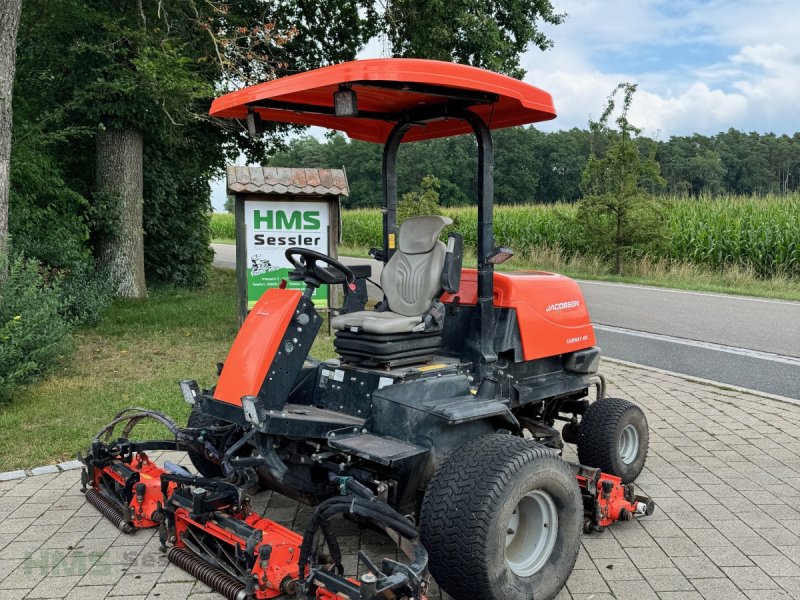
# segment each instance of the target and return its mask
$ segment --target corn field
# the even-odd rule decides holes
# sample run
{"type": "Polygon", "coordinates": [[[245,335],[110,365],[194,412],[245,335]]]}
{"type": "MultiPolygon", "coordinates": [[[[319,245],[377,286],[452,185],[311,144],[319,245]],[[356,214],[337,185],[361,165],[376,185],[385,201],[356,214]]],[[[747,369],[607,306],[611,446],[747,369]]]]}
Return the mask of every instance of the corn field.
{"type": "MultiPolygon", "coordinates": [[[[729,196],[694,198],[664,198],[669,226],[669,239],[663,255],[650,257],[698,264],[717,270],[733,266],[753,269],[759,275],[765,277],[778,275],[800,277],[800,193],[780,196],[746,197],[729,196]]],[[[582,254],[586,251],[575,226],[577,208],[575,204],[497,206],[494,212],[495,244],[512,247],[520,257],[540,247],[556,248],[568,255],[582,254]]],[[[377,247],[381,245],[381,212],[377,209],[345,211],[343,215],[343,245],[359,247],[377,247]]],[[[477,244],[476,235],[477,208],[473,207],[443,208],[443,213],[454,220],[454,230],[464,235],[465,246],[474,250],[477,244]]],[[[233,215],[212,215],[212,230],[215,238],[234,238],[233,215]]]]}

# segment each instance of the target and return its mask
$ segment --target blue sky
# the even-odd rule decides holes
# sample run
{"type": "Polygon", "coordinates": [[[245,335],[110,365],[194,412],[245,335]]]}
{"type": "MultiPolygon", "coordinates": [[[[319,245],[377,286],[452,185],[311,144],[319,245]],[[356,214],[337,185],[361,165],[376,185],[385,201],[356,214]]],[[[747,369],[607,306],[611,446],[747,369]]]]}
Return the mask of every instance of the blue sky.
{"type": "MultiPolygon", "coordinates": [[[[587,126],[590,117],[598,117],[610,92],[623,80],[640,84],[631,112],[632,121],[652,137],[667,139],[672,135],[713,134],[733,127],[741,130],[792,134],[800,130],[800,0],[552,0],[557,11],[568,14],[564,24],[544,29],[555,43],[549,51],[529,50],[521,60],[527,72],[525,80],[552,93],[559,117],[538,127],[547,131],[587,126]]],[[[359,54],[360,59],[386,56],[385,41],[375,39],[359,54]]],[[[224,185],[215,184],[213,200],[218,211],[224,202],[224,185]]]]}

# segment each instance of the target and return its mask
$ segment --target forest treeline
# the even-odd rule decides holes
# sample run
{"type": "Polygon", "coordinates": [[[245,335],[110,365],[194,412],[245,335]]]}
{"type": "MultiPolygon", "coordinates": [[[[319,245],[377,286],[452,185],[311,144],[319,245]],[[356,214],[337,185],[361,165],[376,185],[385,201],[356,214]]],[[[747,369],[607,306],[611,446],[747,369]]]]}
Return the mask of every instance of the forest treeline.
{"type": "MultiPolygon", "coordinates": [[[[675,136],[666,141],[656,141],[656,157],[666,184],[650,192],[688,196],[727,194],[742,195],[780,194],[800,190],[800,133],[785,135],[750,133],[730,129],[713,136],[675,136]]],[[[546,133],[532,127],[495,130],[495,201],[500,204],[543,203],[578,200],[581,196],[581,176],[587,164],[592,142],[597,150],[605,141],[596,137],[593,142],[589,130],[576,129],[546,133]]],[[[321,141],[309,136],[293,139],[285,149],[271,158],[269,164],[275,166],[345,167],[352,193],[344,202],[347,208],[376,207],[381,203],[381,149],[378,145],[347,140],[340,134],[321,141]]],[[[398,168],[399,191],[404,193],[416,188],[425,175],[431,174],[439,178],[441,203],[446,206],[471,204],[476,194],[476,174],[477,148],[471,135],[402,145],[398,168]]],[[[644,136],[636,139],[644,153],[655,141],[644,136]]]]}

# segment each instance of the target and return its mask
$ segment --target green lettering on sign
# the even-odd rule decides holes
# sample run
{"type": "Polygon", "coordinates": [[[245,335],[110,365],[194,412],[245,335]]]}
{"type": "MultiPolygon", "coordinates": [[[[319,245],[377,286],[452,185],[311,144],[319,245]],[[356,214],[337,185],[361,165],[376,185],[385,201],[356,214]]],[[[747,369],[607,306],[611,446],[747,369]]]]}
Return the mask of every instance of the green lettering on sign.
{"type": "Polygon", "coordinates": [[[319,211],[305,211],[303,215],[305,225],[304,229],[311,230],[315,230],[320,229],[319,211]]]}
{"type": "Polygon", "coordinates": [[[257,209],[253,211],[253,225],[255,230],[259,230],[263,229],[270,230],[318,230],[321,228],[320,211],[293,211],[290,213],[283,211],[276,211],[268,210],[263,213],[257,209]]]}
{"type": "Polygon", "coordinates": [[[266,211],[266,215],[262,217],[261,210],[254,210],[254,215],[253,219],[254,223],[254,228],[258,230],[262,228],[262,223],[266,223],[266,229],[272,229],[273,225],[273,211],[266,211]]]}
{"type": "Polygon", "coordinates": [[[292,229],[296,230],[301,228],[301,214],[298,210],[291,213],[291,217],[287,217],[286,213],[282,211],[277,211],[276,229],[292,229]]]}

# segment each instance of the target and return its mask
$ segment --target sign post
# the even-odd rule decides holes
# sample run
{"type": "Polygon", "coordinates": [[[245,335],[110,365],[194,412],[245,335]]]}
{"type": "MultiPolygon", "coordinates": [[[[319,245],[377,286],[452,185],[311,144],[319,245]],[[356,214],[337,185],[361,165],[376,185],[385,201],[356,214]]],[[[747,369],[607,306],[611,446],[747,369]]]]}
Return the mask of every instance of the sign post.
{"type": "MultiPolygon", "coordinates": [[[[288,272],[293,269],[285,256],[286,248],[303,247],[337,258],[340,229],[339,197],[349,193],[345,174],[343,170],[274,168],[268,167],[239,167],[229,166],[227,172],[228,193],[235,197],[237,287],[239,291],[239,316],[240,324],[266,289],[276,288],[286,279],[288,288],[304,289],[303,282],[288,281],[288,272]]],[[[327,309],[330,305],[330,291],[326,284],[316,289],[312,298],[318,309],[327,309]]]]}

